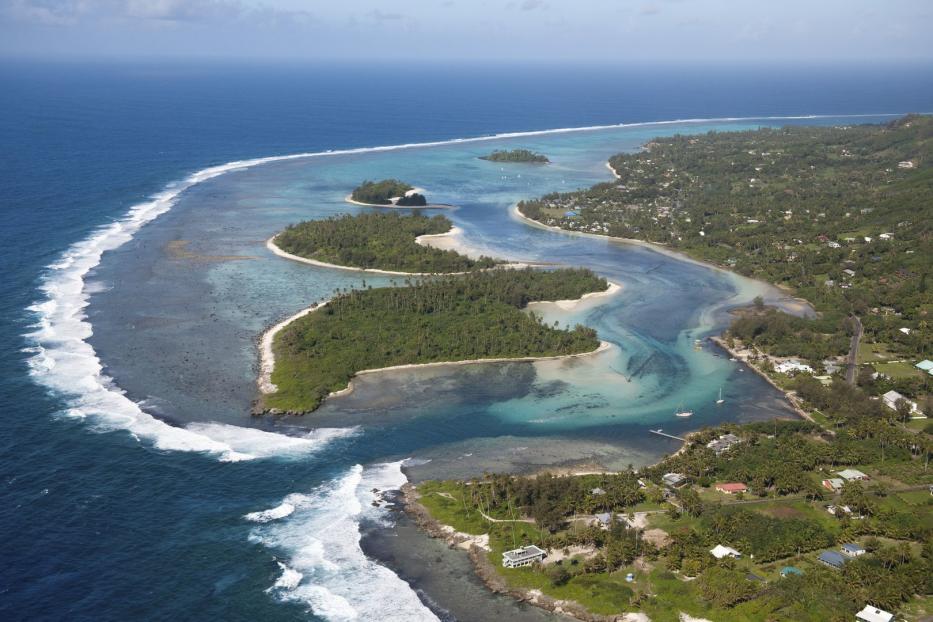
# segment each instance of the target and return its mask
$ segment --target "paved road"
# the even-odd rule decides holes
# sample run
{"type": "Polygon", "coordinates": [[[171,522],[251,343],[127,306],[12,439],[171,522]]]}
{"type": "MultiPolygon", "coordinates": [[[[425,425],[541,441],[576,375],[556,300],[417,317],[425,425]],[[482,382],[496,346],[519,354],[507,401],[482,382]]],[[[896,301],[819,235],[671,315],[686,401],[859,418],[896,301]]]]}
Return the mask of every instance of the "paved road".
{"type": "Polygon", "coordinates": [[[852,316],[856,325],[856,330],[851,339],[850,349],[848,357],[846,375],[846,382],[853,386],[856,384],[857,370],[858,368],[857,361],[859,345],[863,332],[863,327],[860,319],[856,316],[852,316]]]}

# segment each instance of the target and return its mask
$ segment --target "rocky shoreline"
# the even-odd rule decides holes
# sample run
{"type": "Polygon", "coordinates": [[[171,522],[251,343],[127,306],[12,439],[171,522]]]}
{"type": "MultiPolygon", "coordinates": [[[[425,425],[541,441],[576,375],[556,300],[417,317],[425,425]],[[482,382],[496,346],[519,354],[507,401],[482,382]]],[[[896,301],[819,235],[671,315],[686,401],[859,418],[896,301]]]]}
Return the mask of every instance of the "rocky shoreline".
{"type": "Polygon", "coordinates": [[[498,572],[487,556],[488,550],[477,543],[483,536],[473,536],[456,531],[433,518],[428,510],[419,502],[420,496],[415,485],[407,482],[401,489],[401,507],[408,517],[424,532],[433,538],[445,540],[449,547],[466,550],[475,572],[487,588],[494,593],[508,596],[517,600],[557,614],[561,614],[582,622],[634,622],[638,620],[648,620],[641,614],[623,614],[608,616],[589,612],[585,607],[573,601],[555,599],[533,589],[512,587],[498,572]]]}

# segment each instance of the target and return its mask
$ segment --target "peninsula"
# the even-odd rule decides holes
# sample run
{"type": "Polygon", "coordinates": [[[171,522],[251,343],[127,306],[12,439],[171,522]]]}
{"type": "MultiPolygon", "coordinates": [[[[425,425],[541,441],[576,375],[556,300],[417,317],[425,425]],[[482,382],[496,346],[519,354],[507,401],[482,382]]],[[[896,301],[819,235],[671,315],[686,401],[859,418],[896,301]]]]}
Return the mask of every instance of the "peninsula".
{"type": "Polygon", "coordinates": [[[421,214],[403,215],[396,212],[373,212],[354,215],[345,215],[291,225],[274,238],[274,245],[288,254],[322,264],[335,266],[400,274],[404,273],[419,274],[460,273],[493,268],[504,263],[485,256],[473,259],[453,250],[444,250],[417,243],[419,237],[443,235],[453,230],[453,224],[446,217],[438,215],[429,218],[421,214]]]}
{"type": "Polygon", "coordinates": [[[403,287],[372,288],[344,293],[275,327],[263,340],[272,357],[263,361],[262,396],[258,411],[301,413],[313,411],[332,393],[346,390],[352,377],[362,371],[416,364],[562,357],[594,352],[602,348],[594,330],[580,325],[565,330],[544,324],[536,314],[522,310],[531,302],[579,298],[591,292],[611,292],[609,282],[585,269],[536,270],[530,268],[486,271],[410,283],[403,287]]]}
{"type": "Polygon", "coordinates": [[[533,152],[527,149],[515,149],[511,150],[496,150],[489,154],[481,157],[479,159],[495,162],[518,163],[529,163],[544,164],[549,163],[549,159],[545,155],[533,152]]]}
{"type": "Polygon", "coordinates": [[[401,181],[394,179],[385,179],[378,181],[365,181],[355,188],[347,200],[351,202],[363,205],[406,207],[428,207],[426,198],[421,190],[401,181]]]}

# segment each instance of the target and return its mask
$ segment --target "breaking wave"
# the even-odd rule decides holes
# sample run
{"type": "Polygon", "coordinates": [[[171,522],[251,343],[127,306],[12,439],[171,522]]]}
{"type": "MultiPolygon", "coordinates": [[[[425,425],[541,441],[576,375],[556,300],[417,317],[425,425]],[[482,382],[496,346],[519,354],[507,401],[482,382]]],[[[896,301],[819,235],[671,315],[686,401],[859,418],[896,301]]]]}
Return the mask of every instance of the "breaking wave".
{"type": "Polygon", "coordinates": [[[422,602],[415,591],[392,571],[366,557],[360,546],[361,525],[367,522],[385,524],[388,518],[383,495],[386,491],[397,491],[407,480],[401,469],[402,461],[365,467],[357,465],[344,474],[309,493],[289,495],[275,508],[246,515],[247,520],[261,520],[250,532],[250,541],[262,544],[275,552],[282,573],[267,592],[284,601],[304,603],[316,615],[334,622],[354,620],[376,620],[406,622],[439,620],[422,602]]]}

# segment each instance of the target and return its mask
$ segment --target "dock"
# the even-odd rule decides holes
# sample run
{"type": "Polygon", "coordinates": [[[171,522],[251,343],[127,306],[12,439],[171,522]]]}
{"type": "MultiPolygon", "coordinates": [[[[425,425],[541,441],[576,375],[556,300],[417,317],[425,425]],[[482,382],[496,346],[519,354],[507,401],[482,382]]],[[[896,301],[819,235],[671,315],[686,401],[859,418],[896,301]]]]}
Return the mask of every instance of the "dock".
{"type": "Polygon", "coordinates": [[[649,429],[649,432],[668,438],[676,440],[683,442],[686,442],[686,439],[675,435],[669,434],[664,432],[660,429],[655,430],[649,429]]]}

